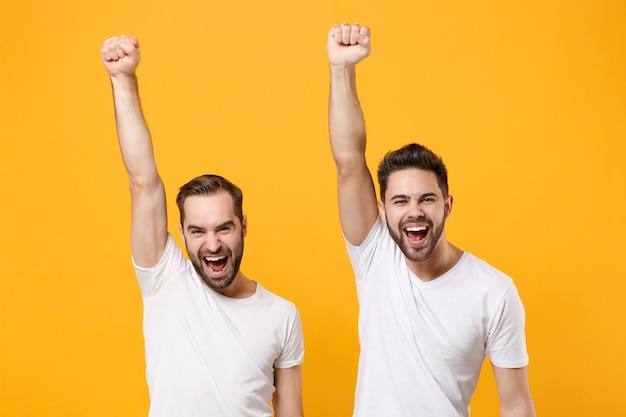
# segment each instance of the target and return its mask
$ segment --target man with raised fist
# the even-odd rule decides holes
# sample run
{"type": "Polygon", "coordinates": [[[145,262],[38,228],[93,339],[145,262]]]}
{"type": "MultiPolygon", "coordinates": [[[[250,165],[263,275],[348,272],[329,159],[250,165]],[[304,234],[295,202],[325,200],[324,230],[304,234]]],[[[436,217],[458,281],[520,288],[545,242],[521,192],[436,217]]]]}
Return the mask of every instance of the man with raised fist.
{"type": "Polygon", "coordinates": [[[444,226],[452,210],[453,198],[449,193],[446,167],[440,158],[424,146],[413,143],[386,154],[377,169],[381,200],[377,202],[374,184],[365,159],[366,133],[363,115],[356,91],[355,70],[357,64],[371,54],[370,29],[356,24],[334,25],[328,34],[327,45],[331,79],[329,115],[331,149],[337,168],[339,217],[355,276],[360,309],[359,322],[360,355],[353,417],[467,417],[485,356],[489,356],[496,379],[502,416],[533,417],[535,413],[528,382],[523,307],[511,278],[447,241],[444,226]]]}
{"type": "Polygon", "coordinates": [[[148,386],[150,395],[150,417],[262,416],[299,417],[303,415],[301,393],[301,367],[304,349],[299,314],[294,304],[268,291],[259,283],[248,278],[239,270],[247,228],[247,220],[242,210],[242,192],[233,183],[217,175],[201,175],[182,186],[176,199],[180,212],[180,232],[189,261],[167,230],[166,198],[163,184],[156,167],[151,138],[141,108],[135,71],[140,61],[140,45],[135,37],[122,36],[109,39],[102,46],[101,55],[112,84],[119,146],[129,179],[132,206],[131,245],[134,266],[143,298],[144,310],[143,322],[148,386]]]}

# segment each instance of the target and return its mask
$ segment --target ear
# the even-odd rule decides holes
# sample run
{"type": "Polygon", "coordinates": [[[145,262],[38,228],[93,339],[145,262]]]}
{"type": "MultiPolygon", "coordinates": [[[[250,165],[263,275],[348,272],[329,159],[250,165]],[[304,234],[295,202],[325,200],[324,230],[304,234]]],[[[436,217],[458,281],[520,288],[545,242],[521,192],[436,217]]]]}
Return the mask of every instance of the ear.
{"type": "Polygon", "coordinates": [[[382,200],[378,200],[378,206],[380,215],[381,213],[382,219],[386,224],[386,215],[384,203],[382,200]]]}
{"type": "Polygon", "coordinates": [[[242,228],[243,236],[245,237],[247,234],[247,215],[243,215],[242,224],[242,228]]]}
{"type": "Polygon", "coordinates": [[[179,230],[181,237],[183,241],[183,243],[186,243],[185,236],[183,231],[183,227],[182,224],[179,223],[179,230]]]}
{"type": "Polygon", "coordinates": [[[448,195],[444,206],[444,210],[445,218],[448,218],[451,214],[453,202],[454,199],[452,195],[448,195]]]}

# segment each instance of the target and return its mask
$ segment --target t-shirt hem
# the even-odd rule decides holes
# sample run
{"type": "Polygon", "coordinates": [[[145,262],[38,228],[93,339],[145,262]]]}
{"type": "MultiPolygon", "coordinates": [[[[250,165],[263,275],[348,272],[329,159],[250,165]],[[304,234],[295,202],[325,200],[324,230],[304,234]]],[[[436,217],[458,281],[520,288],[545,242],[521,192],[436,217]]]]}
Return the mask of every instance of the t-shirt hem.
{"type": "Polygon", "coordinates": [[[292,361],[280,363],[275,363],[273,368],[286,369],[290,368],[303,364],[303,360],[298,360],[296,361],[292,361]]]}
{"type": "Polygon", "coordinates": [[[522,368],[528,366],[529,362],[529,360],[522,361],[516,362],[498,362],[491,360],[489,361],[495,366],[500,367],[498,368],[511,369],[522,368]]]}

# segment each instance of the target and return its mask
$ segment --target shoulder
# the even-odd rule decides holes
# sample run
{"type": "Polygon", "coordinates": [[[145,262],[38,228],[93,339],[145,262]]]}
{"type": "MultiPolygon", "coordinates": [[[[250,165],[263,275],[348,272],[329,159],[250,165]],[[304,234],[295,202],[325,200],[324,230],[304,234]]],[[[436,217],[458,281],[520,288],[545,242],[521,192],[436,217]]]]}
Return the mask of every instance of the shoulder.
{"type": "Polygon", "coordinates": [[[168,234],[166,246],[161,258],[155,266],[148,268],[139,267],[133,260],[134,269],[140,285],[142,293],[144,297],[150,296],[155,294],[167,285],[172,280],[186,271],[190,270],[190,264],[179,247],[176,243],[171,234],[168,234]]]}
{"type": "Polygon", "coordinates": [[[398,252],[399,251],[396,243],[392,238],[384,221],[381,216],[379,216],[363,242],[357,246],[350,244],[346,239],[346,245],[349,256],[353,264],[358,264],[360,260],[371,266],[371,261],[378,260],[388,259],[388,256],[398,252]]]}
{"type": "Polygon", "coordinates": [[[516,292],[515,286],[511,277],[483,260],[468,252],[464,252],[461,258],[455,267],[448,274],[448,278],[441,283],[448,282],[446,286],[449,291],[452,288],[459,292],[469,296],[475,299],[482,299],[486,305],[496,306],[500,304],[507,294],[516,292]]]}
{"type": "Polygon", "coordinates": [[[272,306],[274,308],[283,310],[287,312],[297,312],[297,308],[295,304],[291,301],[267,289],[259,283],[257,281],[257,289],[258,299],[264,304],[268,306],[272,306]]]}
{"type": "Polygon", "coordinates": [[[505,273],[490,264],[484,260],[468,252],[464,252],[459,265],[462,273],[472,274],[471,275],[475,280],[479,280],[487,284],[509,287],[512,283],[512,278],[505,273]]]}
{"type": "Polygon", "coordinates": [[[350,243],[344,238],[349,249],[357,249],[366,247],[371,245],[374,243],[386,234],[388,234],[381,216],[380,214],[368,232],[364,240],[360,245],[354,245],[350,243]]]}

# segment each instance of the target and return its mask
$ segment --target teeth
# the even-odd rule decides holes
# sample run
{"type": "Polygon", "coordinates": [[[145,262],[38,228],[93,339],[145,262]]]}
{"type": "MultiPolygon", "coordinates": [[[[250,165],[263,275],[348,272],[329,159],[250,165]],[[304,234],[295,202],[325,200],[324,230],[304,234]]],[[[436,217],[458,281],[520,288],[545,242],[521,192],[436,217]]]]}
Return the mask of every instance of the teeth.
{"type": "Polygon", "coordinates": [[[223,255],[219,256],[208,256],[204,257],[204,260],[208,262],[216,262],[220,260],[225,258],[226,256],[227,255],[223,255]]]}
{"type": "Polygon", "coordinates": [[[408,232],[417,232],[426,231],[427,229],[426,227],[422,226],[420,227],[409,227],[405,229],[408,232]]]}

